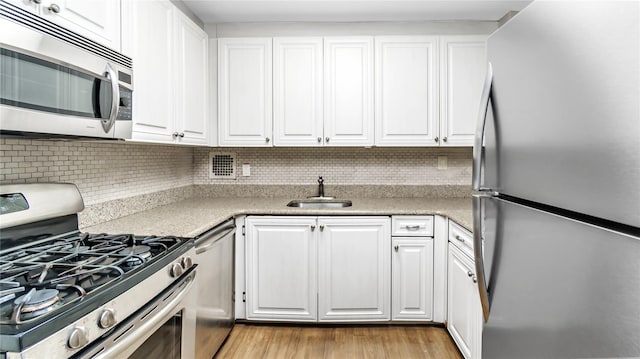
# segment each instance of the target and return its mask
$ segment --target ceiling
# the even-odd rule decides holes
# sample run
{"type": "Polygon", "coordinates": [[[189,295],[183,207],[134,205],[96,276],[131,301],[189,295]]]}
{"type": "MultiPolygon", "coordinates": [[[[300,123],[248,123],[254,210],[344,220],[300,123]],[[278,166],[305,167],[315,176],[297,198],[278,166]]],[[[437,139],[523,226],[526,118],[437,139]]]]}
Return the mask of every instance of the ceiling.
{"type": "Polygon", "coordinates": [[[329,0],[287,0],[281,1],[259,0],[183,0],[181,1],[198,17],[205,23],[252,22],[354,22],[377,21],[421,21],[444,20],[482,20],[497,21],[510,11],[519,11],[529,4],[531,0],[405,0],[347,0],[343,1],[329,0]]]}

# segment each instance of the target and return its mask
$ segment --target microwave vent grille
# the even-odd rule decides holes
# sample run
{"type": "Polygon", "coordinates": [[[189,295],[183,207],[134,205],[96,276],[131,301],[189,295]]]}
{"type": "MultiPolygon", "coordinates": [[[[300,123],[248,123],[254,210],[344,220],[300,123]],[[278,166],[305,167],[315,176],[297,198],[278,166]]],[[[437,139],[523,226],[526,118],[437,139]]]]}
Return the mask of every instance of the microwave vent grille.
{"type": "Polygon", "coordinates": [[[76,33],[18,7],[4,1],[0,1],[0,17],[10,20],[32,29],[49,35],[102,57],[107,60],[117,63],[130,69],[132,68],[132,59],[118,52],[76,33]]]}

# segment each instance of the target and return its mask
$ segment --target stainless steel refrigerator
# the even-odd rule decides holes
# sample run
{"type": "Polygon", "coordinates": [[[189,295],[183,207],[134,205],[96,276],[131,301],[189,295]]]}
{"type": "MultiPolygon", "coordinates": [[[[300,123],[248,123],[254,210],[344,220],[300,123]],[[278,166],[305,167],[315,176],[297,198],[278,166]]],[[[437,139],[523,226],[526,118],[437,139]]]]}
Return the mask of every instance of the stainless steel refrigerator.
{"type": "Polygon", "coordinates": [[[587,358],[640,357],[640,1],[535,1],[491,35],[487,41],[489,67],[474,150],[473,188],[482,192],[474,197],[474,225],[476,270],[485,319],[482,344],[483,358],[587,358]]]}

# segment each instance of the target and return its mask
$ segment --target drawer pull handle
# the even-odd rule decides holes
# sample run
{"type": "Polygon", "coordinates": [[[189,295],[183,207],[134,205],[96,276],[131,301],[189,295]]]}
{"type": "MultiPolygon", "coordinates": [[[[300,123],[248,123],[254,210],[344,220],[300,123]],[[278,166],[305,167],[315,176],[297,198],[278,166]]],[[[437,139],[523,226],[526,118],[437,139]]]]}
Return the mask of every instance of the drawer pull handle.
{"type": "Polygon", "coordinates": [[[465,242],[465,239],[459,236],[460,235],[455,235],[455,239],[463,243],[465,242]]]}
{"type": "Polygon", "coordinates": [[[405,228],[410,231],[416,231],[420,229],[420,225],[406,225],[405,228]]]}

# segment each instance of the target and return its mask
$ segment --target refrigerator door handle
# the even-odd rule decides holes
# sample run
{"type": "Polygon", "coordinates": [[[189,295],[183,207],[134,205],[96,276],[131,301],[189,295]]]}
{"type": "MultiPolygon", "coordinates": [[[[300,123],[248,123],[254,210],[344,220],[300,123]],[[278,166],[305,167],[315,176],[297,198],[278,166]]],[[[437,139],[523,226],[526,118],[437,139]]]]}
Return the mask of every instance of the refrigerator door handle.
{"type": "Polygon", "coordinates": [[[488,63],[487,71],[481,97],[478,121],[474,140],[473,155],[472,180],[472,190],[482,190],[481,178],[482,164],[484,153],[483,141],[484,137],[485,127],[489,103],[491,95],[493,75],[491,62],[488,63]]]}
{"type": "Polygon", "coordinates": [[[480,194],[478,195],[473,195],[473,238],[475,266],[480,300],[481,302],[484,320],[485,322],[488,320],[490,311],[489,304],[488,284],[486,281],[485,269],[483,252],[482,233],[482,200],[492,196],[488,194],[480,194]]]}

